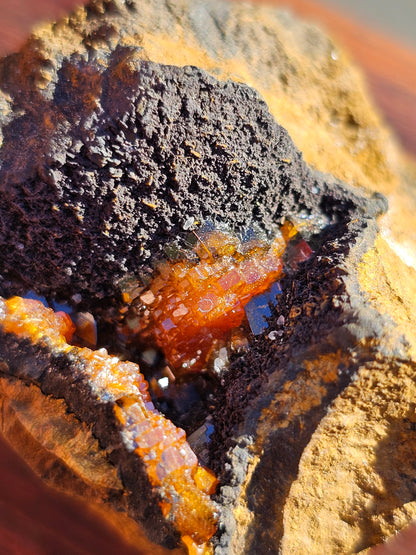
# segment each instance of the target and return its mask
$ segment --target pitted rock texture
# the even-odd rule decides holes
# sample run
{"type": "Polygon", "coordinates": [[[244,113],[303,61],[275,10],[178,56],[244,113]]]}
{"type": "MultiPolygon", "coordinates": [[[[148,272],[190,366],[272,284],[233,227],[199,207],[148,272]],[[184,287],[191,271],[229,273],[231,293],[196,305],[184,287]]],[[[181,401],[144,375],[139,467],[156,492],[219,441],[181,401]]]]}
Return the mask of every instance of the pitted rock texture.
{"type": "Polygon", "coordinates": [[[4,125],[1,169],[1,244],[7,255],[0,261],[1,293],[6,296],[32,289],[42,295],[67,299],[81,291],[88,304],[117,293],[115,282],[126,273],[140,273],[184,228],[187,221],[223,220],[236,229],[255,224],[270,232],[285,214],[323,210],[333,221],[345,216],[353,204],[366,210],[365,201],[353,202],[354,193],[332,179],[327,179],[308,169],[285,130],[274,121],[265,104],[252,88],[231,82],[219,82],[201,70],[190,67],[180,68],[139,61],[135,50],[118,47],[103,63],[94,55],[87,61],[75,55],[63,62],[55,83],[48,86],[49,100],[34,91],[19,92],[10,66],[3,86],[14,98],[15,110],[23,114],[4,125]]]}

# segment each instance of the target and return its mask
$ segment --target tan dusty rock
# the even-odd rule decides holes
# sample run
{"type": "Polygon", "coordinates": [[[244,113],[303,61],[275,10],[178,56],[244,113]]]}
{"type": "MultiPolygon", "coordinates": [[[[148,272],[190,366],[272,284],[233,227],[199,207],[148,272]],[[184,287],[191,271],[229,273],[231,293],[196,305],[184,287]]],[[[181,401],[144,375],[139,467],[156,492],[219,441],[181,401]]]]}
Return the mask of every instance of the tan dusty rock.
{"type": "MultiPolygon", "coordinates": [[[[403,263],[402,259],[392,248],[381,234],[376,240],[374,248],[367,252],[364,257],[358,271],[359,281],[363,291],[367,294],[370,301],[380,313],[388,314],[398,326],[397,333],[403,333],[409,342],[409,354],[412,360],[415,360],[416,350],[416,316],[415,312],[416,288],[416,273],[413,268],[403,263]]],[[[409,224],[410,235],[413,233],[409,224]]],[[[410,224],[410,219],[405,221],[410,224]]]]}
{"type": "Polygon", "coordinates": [[[416,325],[415,316],[416,282],[414,269],[404,264],[383,237],[379,235],[373,248],[365,254],[359,269],[359,279],[362,289],[379,312],[389,315],[397,325],[395,332],[396,341],[401,333],[409,343],[408,360],[383,359],[377,364],[363,367],[358,371],[356,379],[335,401],[317,429],[302,456],[298,476],[291,487],[284,511],[284,529],[282,553],[300,553],[306,551],[313,553],[355,553],[386,540],[416,517],[415,487],[416,469],[413,454],[415,447],[415,339],[416,325]]]}
{"type": "Polygon", "coordinates": [[[374,365],[361,369],[357,378],[336,400],[316,431],[301,458],[298,477],[292,485],[284,510],[282,553],[356,553],[390,537],[416,517],[415,485],[416,469],[413,454],[416,446],[414,401],[416,390],[414,376],[415,364],[396,362],[387,369],[385,364],[374,365]]]}
{"type": "Polygon", "coordinates": [[[284,536],[282,553],[300,553],[304,550],[313,553],[355,553],[387,539],[416,517],[415,487],[416,469],[413,454],[415,447],[415,334],[416,326],[414,306],[416,294],[414,269],[404,265],[380,235],[374,247],[364,256],[359,269],[360,284],[377,310],[392,317],[397,324],[396,339],[401,332],[409,342],[408,360],[382,360],[377,364],[363,367],[358,371],[356,379],[335,401],[317,429],[302,456],[297,479],[292,485],[284,510],[284,536]]]}

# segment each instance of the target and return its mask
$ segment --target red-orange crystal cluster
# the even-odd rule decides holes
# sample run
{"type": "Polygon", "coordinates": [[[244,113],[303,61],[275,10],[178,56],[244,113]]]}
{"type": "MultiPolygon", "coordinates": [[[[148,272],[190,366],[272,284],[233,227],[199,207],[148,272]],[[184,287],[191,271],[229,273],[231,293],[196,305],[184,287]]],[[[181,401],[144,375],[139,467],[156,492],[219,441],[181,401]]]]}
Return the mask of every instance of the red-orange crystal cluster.
{"type": "MultiPolygon", "coordinates": [[[[199,371],[208,361],[212,352],[216,351],[231,330],[240,326],[246,316],[245,307],[252,298],[267,291],[283,272],[282,256],[290,240],[297,235],[297,228],[287,220],[271,243],[250,232],[246,238],[239,238],[231,232],[218,229],[212,229],[195,232],[196,243],[193,249],[197,261],[183,260],[172,263],[166,262],[159,265],[157,275],[146,290],[142,291],[139,297],[143,309],[139,317],[132,320],[132,324],[127,320],[130,330],[126,330],[127,335],[139,337],[143,340],[154,341],[163,351],[170,366],[179,373],[184,370],[199,371]]],[[[303,240],[303,252],[299,249],[297,262],[308,258],[312,251],[303,240]]]]}
{"type": "Polygon", "coordinates": [[[115,416],[121,427],[121,432],[125,446],[142,459],[150,482],[158,491],[162,500],[161,505],[165,517],[173,521],[187,544],[205,544],[216,530],[216,509],[209,496],[215,491],[217,482],[215,476],[208,470],[200,466],[196,457],[187,443],[184,431],[174,425],[156,410],[149,396],[147,384],[137,365],[130,362],[123,362],[107,353],[106,349],[94,350],[76,347],[69,344],[74,327],[68,315],[55,312],[38,301],[14,297],[4,301],[0,298],[0,325],[5,332],[28,338],[34,343],[45,343],[56,352],[64,353],[81,363],[83,376],[98,400],[113,403],[115,416]]]}

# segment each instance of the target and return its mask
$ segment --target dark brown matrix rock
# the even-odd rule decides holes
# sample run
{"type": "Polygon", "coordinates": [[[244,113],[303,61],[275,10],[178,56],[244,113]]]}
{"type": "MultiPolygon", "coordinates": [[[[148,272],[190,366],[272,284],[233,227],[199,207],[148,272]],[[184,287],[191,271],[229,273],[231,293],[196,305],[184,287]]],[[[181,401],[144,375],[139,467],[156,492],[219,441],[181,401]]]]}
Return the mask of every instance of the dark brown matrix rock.
{"type": "Polygon", "coordinates": [[[310,212],[322,207],[331,218],[347,217],[353,206],[363,201],[353,203],[354,193],[308,169],[286,131],[275,122],[264,102],[252,88],[232,82],[220,82],[196,67],[172,67],[139,60],[135,49],[118,46],[110,55],[91,54],[88,58],[76,55],[62,59],[54,81],[43,91],[29,81],[24,90],[20,87],[18,58],[5,59],[2,69],[2,88],[12,99],[14,110],[12,117],[2,122],[4,139],[0,154],[0,243],[3,254],[0,263],[0,294],[6,296],[32,288],[44,296],[68,298],[80,290],[90,300],[113,294],[115,280],[127,272],[137,272],[170,241],[183,231],[184,224],[191,219],[224,221],[235,227],[249,226],[254,221],[269,232],[286,213],[306,209],[310,212]]]}

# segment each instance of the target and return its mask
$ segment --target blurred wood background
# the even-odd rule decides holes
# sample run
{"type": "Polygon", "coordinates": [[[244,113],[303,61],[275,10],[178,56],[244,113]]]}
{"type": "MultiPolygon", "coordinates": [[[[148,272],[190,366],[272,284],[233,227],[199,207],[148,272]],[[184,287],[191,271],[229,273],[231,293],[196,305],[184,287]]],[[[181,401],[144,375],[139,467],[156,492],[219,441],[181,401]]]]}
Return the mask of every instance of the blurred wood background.
{"type": "MultiPolygon", "coordinates": [[[[57,554],[61,555],[122,553],[127,555],[139,552],[126,545],[115,532],[105,527],[99,519],[80,504],[48,489],[0,437],[0,553],[18,555],[57,554]]],[[[350,53],[366,74],[371,92],[377,104],[407,150],[416,156],[416,52],[340,13],[311,0],[256,0],[269,4],[287,6],[301,16],[315,21],[328,30],[350,53]]],[[[71,0],[0,0],[0,57],[19,49],[33,25],[47,19],[56,19],[81,3],[71,0]]]]}

